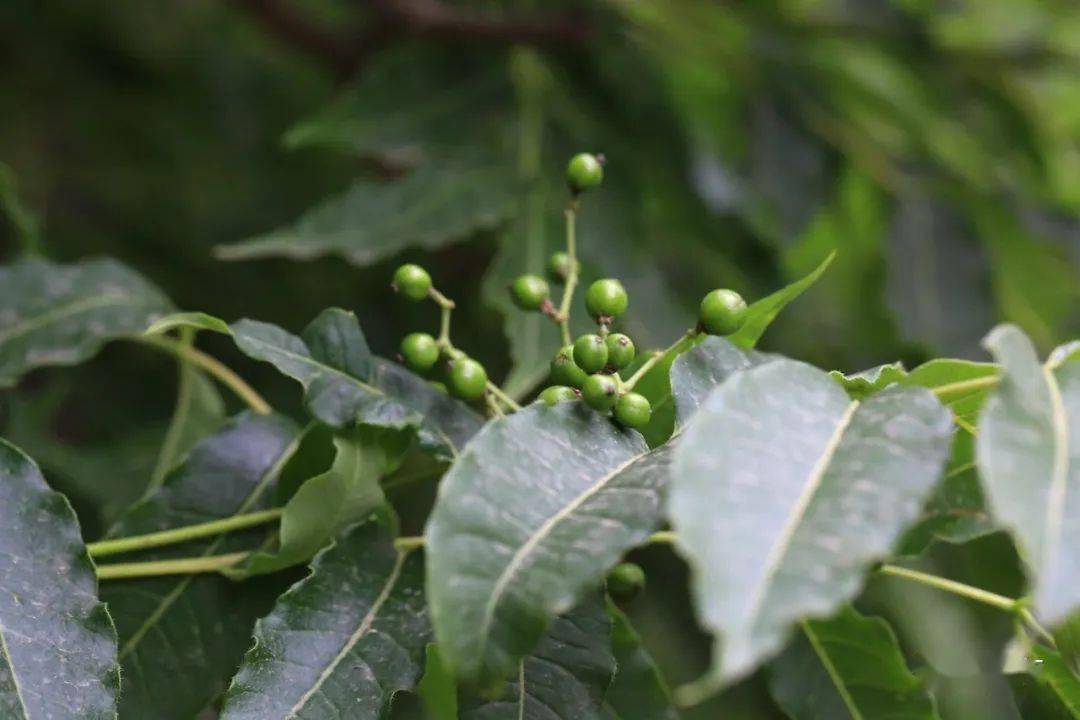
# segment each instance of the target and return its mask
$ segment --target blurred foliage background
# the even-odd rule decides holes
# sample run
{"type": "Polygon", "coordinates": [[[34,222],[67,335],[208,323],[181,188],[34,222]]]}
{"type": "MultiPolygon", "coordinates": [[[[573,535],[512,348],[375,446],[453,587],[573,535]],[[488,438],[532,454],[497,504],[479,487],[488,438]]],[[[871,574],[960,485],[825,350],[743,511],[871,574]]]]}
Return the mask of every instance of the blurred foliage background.
{"type": "MultiPolygon", "coordinates": [[[[1045,348],[1077,334],[1080,307],[1080,5],[1062,0],[768,0],[753,2],[686,0],[455,2],[435,0],[188,0],[157,3],[9,0],[0,6],[0,199],[8,213],[0,241],[5,260],[29,250],[63,262],[94,255],[115,255],[159,284],[181,308],[269,320],[296,331],[326,305],[355,309],[375,350],[391,355],[404,332],[437,323],[434,310],[400,303],[386,289],[393,266],[406,259],[423,262],[462,310],[455,317],[455,339],[522,395],[542,378],[557,335],[540,320],[510,313],[504,285],[525,268],[535,270],[562,240],[563,168],[572,151],[600,151],[608,156],[606,184],[585,202],[580,235],[587,276],[619,275],[632,293],[629,329],[642,346],[668,344],[692,322],[698,297],[715,286],[732,286],[752,299],[804,274],[835,247],[838,259],[817,287],[784,314],[765,339],[764,347],[845,372],[899,359],[909,366],[939,354],[980,358],[979,339],[997,320],[1015,320],[1045,348]]],[[[142,490],[171,407],[175,368],[137,348],[116,346],[85,368],[38,372],[4,402],[3,433],[40,460],[56,484],[72,495],[90,536],[142,490]]],[[[647,551],[656,589],[633,612],[674,679],[691,677],[706,657],[681,593],[684,571],[647,551]]],[[[252,377],[284,408],[296,403],[293,387],[210,340],[207,347],[252,377]]],[[[1016,593],[1016,557],[1005,541],[1002,546],[938,552],[993,552],[988,588],[1016,593]]],[[[978,665],[940,674],[959,697],[986,698],[978,665]]],[[[746,717],[771,717],[757,679],[727,698],[746,717]]],[[[949,655],[933,638],[903,638],[910,653],[949,655]]],[[[971,701],[955,701],[948,718],[993,717],[971,701]]]]}

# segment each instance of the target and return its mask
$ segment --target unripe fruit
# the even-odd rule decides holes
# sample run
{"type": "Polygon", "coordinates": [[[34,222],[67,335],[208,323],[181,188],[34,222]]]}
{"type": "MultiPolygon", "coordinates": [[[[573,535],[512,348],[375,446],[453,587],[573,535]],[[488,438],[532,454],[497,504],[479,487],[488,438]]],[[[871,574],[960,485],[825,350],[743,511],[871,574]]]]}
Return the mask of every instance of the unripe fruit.
{"type": "Polygon", "coordinates": [[[595,334],[586,334],[579,337],[573,345],[573,361],[581,370],[588,374],[596,373],[604,368],[608,360],[608,348],[603,338],[595,334]]]}
{"type": "Polygon", "coordinates": [[[605,316],[613,318],[622,315],[628,307],[628,299],[627,294],[621,283],[615,279],[601,279],[592,283],[586,292],[585,299],[586,309],[595,320],[605,316]]]}
{"type": "Polygon", "coordinates": [[[699,312],[699,319],[702,325],[710,334],[719,335],[729,335],[739,330],[746,321],[747,311],[747,305],[744,299],[737,292],[727,289],[718,289],[710,292],[702,299],[699,312]]]}
{"type": "Polygon", "coordinates": [[[553,406],[559,403],[578,399],[577,394],[573,388],[561,385],[554,385],[547,388],[539,394],[539,399],[549,406],[553,406]]]}
{"type": "Polygon", "coordinates": [[[573,262],[568,253],[560,251],[553,254],[549,258],[546,270],[548,276],[551,281],[560,283],[564,282],[569,275],[573,262]]]}
{"type": "Polygon", "coordinates": [[[399,348],[402,356],[407,366],[417,372],[425,372],[431,369],[439,359],[440,350],[434,338],[427,333],[415,332],[406,336],[402,341],[399,348]]]}
{"type": "Polygon", "coordinates": [[[590,407],[599,412],[605,413],[609,411],[615,406],[618,395],[618,383],[611,375],[593,374],[588,377],[582,387],[582,396],[584,400],[590,407]]]}
{"type": "Polygon", "coordinates": [[[447,377],[449,387],[452,394],[464,400],[475,400],[483,396],[486,389],[487,379],[486,371],[480,363],[469,358],[464,358],[453,361],[447,377]]]}
{"type": "Polygon", "coordinates": [[[646,581],[645,573],[641,567],[633,563],[621,563],[611,570],[607,578],[607,589],[610,596],[616,601],[625,602],[631,600],[644,589],[646,581]]]}
{"type": "Polygon", "coordinates": [[[424,300],[432,286],[431,276],[420,266],[413,264],[403,264],[395,272],[392,287],[410,300],[417,301],[424,300]]]}
{"type": "Polygon", "coordinates": [[[512,299],[519,308],[531,311],[539,309],[542,304],[549,296],[549,285],[543,278],[533,274],[525,274],[516,278],[510,288],[512,299]]]}
{"type": "Polygon", "coordinates": [[[580,388],[588,376],[573,360],[573,345],[566,345],[557,352],[551,363],[550,379],[553,383],[580,388]]]}
{"type": "Polygon", "coordinates": [[[608,350],[607,364],[615,370],[619,370],[627,366],[634,359],[636,352],[635,347],[631,339],[623,333],[611,333],[604,339],[608,350]]]}
{"type": "Polygon", "coordinates": [[[628,392],[620,397],[616,403],[614,412],[615,418],[620,424],[630,428],[638,429],[648,424],[651,418],[651,405],[648,399],[638,393],[628,392]]]}
{"type": "Polygon", "coordinates": [[[567,167],[567,181],[572,191],[576,193],[598,186],[603,180],[603,169],[600,157],[587,153],[579,153],[570,160],[567,167]]]}

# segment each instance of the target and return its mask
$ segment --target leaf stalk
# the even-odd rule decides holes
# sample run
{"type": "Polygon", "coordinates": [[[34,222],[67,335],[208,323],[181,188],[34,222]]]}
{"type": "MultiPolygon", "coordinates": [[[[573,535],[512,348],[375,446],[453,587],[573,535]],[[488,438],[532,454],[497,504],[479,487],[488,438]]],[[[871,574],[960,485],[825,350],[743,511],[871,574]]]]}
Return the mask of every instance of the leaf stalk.
{"type": "Polygon", "coordinates": [[[222,519],[153,533],[99,541],[87,544],[87,550],[93,559],[180,543],[274,522],[281,517],[284,510],[277,508],[268,510],[236,515],[222,519]]]}
{"type": "Polygon", "coordinates": [[[170,337],[158,335],[150,335],[137,338],[141,343],[164,351],[183,361],[196,366],[207,372],[228,388],[258,414],[267,415],[272,413],[272,408],[257,392],[232,370],[216,359],[191,346],[170,337]]]}

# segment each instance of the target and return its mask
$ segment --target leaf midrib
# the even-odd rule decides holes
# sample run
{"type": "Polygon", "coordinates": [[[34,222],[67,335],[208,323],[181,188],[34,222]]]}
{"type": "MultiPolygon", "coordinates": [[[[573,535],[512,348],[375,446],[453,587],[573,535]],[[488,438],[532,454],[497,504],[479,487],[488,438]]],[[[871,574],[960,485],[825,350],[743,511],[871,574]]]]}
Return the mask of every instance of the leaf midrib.
{"type": "Polygon", "coordinates": [[[838,671],[826,652],[819,639],[810,626],[809,622],[803,621],[802,627],[812,647],[822,663],[853,720],[865,720],[855,701],[838,671]]]}
{"type": "Polygon", "coordinates": [[[16,696],[19,702],[23,717],[28,719],[30,716],[23,696],[21,684],[17,675],[14,660],[8,647],[4,631],[4,626],[0,622],[0,653],[8,666],[11,678],[15,688],[16,696]]]}
{"type": "MultiPolygon", "coordinates": [[[[189,586],[196,576],[190,575],[185,577],[165,596],[152,613],[138,628],[120,650],[117,660],[122,660],[134,650],[145,635],[161,618],[189,586]]],[[[296,450],[304,433],[300,433],[284,448],[275,463],[269,468],[249,495],[237,509],[235,514],[243,514],[260,498],[274,478],[278,476],[286,463],[296,450]]],[[[205,557],[213,554],[224,540],[224,536],[219,536],[198,556],[205,557]]]]}
{"type": "Polygon", "coordinates": [[[756,585],[751,601],[748,607],[747,620],[748,625],[756,621],[773,580],[780,567],[798,528],[805,516],[826,474],[847,429],[860,405],[860,401],[852,401],[846,408],[829,438],[821,455],[816,462],[790,515],[782,528],[779,536],[770,549],[764,564],[765,568],[760,580],[756,585]]]}
{"type": "Polygon", "coordinates": [[[112,305],[121,305],[133,297],[121,292],[107,292],[100,295],[88,298],[83,298],[29,317],[11,326],[5,331],[0,333],[0,343],[6,343],[12,339],[49,325],[85,312],[112,305]]]}
{"type": "Polygon", "coordinates": [[[497,579],[483,615],[480,630],[480,646],[478,654],[479,661],[482,663],[496,609],[510,582],[523,565],[526,558],[539,543],[550,534],[554,527],[607,485],[616,476],[635,462],[651,453],[652,449],[637,453],[604,475],[596,482],[583,491],[559,511],[551,516],[535,530],[516,552],[497,579]]]}
{"type": "Polygon", "coordinates": [[[370,630],[376,618],[392,592],[397,583],[408,555],[408,552],[399,552],[392,570],[379,594],[357,628],[331,662],[323,671],[313,684],[289,711],[285,716],[285,720],[296,717],[299,712],[322,686],[356,645],[370,630]]]}
{"type": "Polygon", "coordinates": [[[1046,513],[1047,547],[1043,549],[1042,565],[1044,573],[1048,573],[1056,559],[1060,545],[1068,485],[1069,465],[1069,445],[1067,416],[1057,379],[1049,365],[1044,365],[1042,369],[1050,397],[1051,417],[1054,439],[1054,448],[1051,483],[1047,497],[1046,513]]]}

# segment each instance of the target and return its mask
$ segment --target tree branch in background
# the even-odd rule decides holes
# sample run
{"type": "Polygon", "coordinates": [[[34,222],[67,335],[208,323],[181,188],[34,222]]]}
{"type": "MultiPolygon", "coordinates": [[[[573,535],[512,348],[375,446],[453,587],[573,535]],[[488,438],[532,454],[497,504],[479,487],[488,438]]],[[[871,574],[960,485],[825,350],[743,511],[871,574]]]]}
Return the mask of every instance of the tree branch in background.
{"type": "Polygon", "coordinates": [[[486,41],[509,44],[554,45],[577,45],[588,41],[593,31],[582,19],[568,16],[548,20],[518,17],[504,18],[451,7],[438,0],[368,0],[373,14],[366,28],[350,33],[339,33],[312,22],[294,9],[287,0],[230,0],[233,4],[247,12],[268,32],[283,42],[318,59],[338,77],[344,79],[356,74],[372,51],[398,39],[413,37],[430,37],[448,41],[461,40],[486,41]]]}

